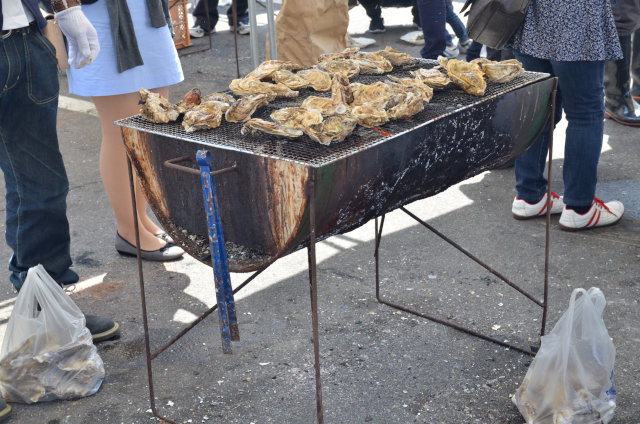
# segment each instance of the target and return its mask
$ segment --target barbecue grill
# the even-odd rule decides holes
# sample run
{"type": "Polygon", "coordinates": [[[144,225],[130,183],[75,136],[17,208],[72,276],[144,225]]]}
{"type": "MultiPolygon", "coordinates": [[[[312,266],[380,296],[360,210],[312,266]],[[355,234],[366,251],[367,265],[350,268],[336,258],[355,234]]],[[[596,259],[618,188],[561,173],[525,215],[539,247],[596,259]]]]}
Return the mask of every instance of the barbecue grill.
{"type": "MultiPolygon", "coordinates": [[[[241,136],[239,124],[225,123],[215,129],[186,134],[180,123],[152,124],[138,115],[117,122],[122,128],[125,146],[152,209],[165,229],[186,252],[214,268],[218,304],[171,341],[169,345],[218,307],[224,352],[231,353],[230,342],[239,338],[228,272],[258,271],[235,290],[240,289],[276,259],[307,246],[309,250],[309,259],[316,374],[316,398],[318,423],[323,421],[321,394],[317,321],[315,241],[352,230],[372,219],[376,219],[376,292],[379,301],[532,355],[532,352],[385,301],[379,297],[378,251],[385,214],[399,208],[428,228],[434,230],[403,207],[410,202],[434,195],[465,179],[509,162],[523,153],[543,129],[552,109],[556,82],[546,74],[527,72],[506,85],[488,82],[485,96],[473,97],[452,86],[437,92],[424,110],[410,119],[392,121],[380,128],[359,128],[342,142],[326,146],[318,144],[306,136],[291,141],[264,134],[241,136]]],[[[274,109],[299,105],[306,96],[319,94],[305,88],[296,99],[279,99],[258,110],[254,117],[267,118],[274,109]]],[[[155,412],[150,361],[167,347],[152,355],[149,350],[142,269],[139,263],[152,409],[158,417],[173,422],[155,412]]],[[[543,308],[542,334],[546,320],[547,263],[545,267],[544,301],[539,301],[465,251],[473,259],[543,308]]],[[[392,74],[398,77],[410,76],[411,70],[436,66],[436,61],[416,59],[411,63],[394,69],[392,74]]],[[[355,82],[370,83],[386,76],[357,76],[355,82]]],[[[548,254],[548,216],[546,258],[548,254]]]]}

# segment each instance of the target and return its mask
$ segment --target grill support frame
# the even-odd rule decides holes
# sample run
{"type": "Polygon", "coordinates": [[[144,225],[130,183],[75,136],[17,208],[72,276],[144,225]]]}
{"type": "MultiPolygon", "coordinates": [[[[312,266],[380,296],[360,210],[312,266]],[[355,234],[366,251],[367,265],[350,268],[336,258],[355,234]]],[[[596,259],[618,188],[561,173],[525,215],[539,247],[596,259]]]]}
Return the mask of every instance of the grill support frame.
{"type": "MultiPolygon", "coordinates": [[[[215,310],[219,308],[224,353],[232,353],[225,348],[227,342],[223,327],[224,315],[229,313],[221,311],[230,305],[234,308],[233,295],[247,285],[273,262],[268,263],[256,271],[240,285],[235,290],[231,290],[230,282],[223,279],[219,287],[218,276],[215,272],[217,265],[225,266],[227,261],[223,242],[220,237],[221,233],[219,217],[216,221],[217,208],[210,154],[204,151],[199,151],[198,157],[201,170],[204,199],[209,218],[208,226],[210,233],[212,260],[216,282],[216,291],[225,289],[224,285],[228,284],[228,290],[217,296],[218,303],[203,314],[155,353],[151,353],[143,272],[138,226],[133,173],[131,159],[127,157],[136,239],[137,258],[143,320],[144,336],[151,411],[158,418],[172,424],[178,423],[158,412],[155,401],[152,366],[152,360],[178,340],[215,310]],[[208,193],[205,189],[208,180],[208,193]],[[210,232],[220,231],[219,235],[210,232]],[[218,249],[220,241],[222,250],[218,249]]],[[[315,211],[315,186],[317,175],[317,167],[308,167],[309,177],[306,186],[306,195],[310,206],[309,215],[309,226],[308,263],[315,367],[316,405],[316,415],[318,424],[324,424],[324,412],[322,402],[322,388],[320,367],[317,295],[317,277],[315,211]]],[[[550,195],[547,199],[545,254],[543,301],[538,301],[487,265],[410,212],[403,206],[398,207],[405,213],[481,265],[543,309],[542,321],[540,335],[544,335],[547,315],[550,224],[550,195]]],[[[380,303],[448,326],[476,337],[534,356],[535,352],[497,340],[451,322],[421,313],[390,302],[380,296],[379,271],[379,253],[385,216],[383,212],[379,228],[377,216],[375,220],[375,250],[376,298],[380,303]]],[[[548,191],[551,191],[553,137],[555,98],[557,90],[557,78],[553,78],[553,88],[551,92],[548,123],[549,145],[548,191]]],[[[226,173],[236,167],[235,166],[222,170],[226,173]]],[[[233,336],[239,338],[239,333],[233,336]]]]}

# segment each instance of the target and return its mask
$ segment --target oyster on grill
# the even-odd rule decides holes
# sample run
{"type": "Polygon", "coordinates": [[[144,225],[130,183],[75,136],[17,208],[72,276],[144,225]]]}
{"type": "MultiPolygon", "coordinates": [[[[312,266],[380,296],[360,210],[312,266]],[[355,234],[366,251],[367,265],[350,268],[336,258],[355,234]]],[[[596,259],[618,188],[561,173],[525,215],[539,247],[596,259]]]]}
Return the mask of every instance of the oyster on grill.
{"type": "Polygon", "coordinates": [[[314,96],[309,96],[302,102],[301,107],[307,109],[314,110],[320,112],[324,116],[330,116],[344,114],[347,110],[347,106],[343,103],[339,103],[330,98],[314,96]]]}
{"type": "Polygon", "coordinates": [[[399,84],[406,90],[417,92],[421,96],[424,103],[428,103],[433,97],[433,89],[427,85],[417,78],[401,78],[390,75],[389,78],[397,84],[399,84]]]}
{"type": "Polygon", "coordinates": [[[225,113],[226,122],[245,122],[249,120],[254,112],[259,108],[268,104],[267,95],[263,94],[258,94],[241,98],[240,100],[231,105],[231,106],[225,113]]]}
{"type": "Polygon", "coordinates": [[[166,99],[157,93],[141,88],[139,92],[141,99],[139,103],[142,105],[140,111],[143,118],[154,123],[167,123],[177,120],[180,114],[178,110],[166,99]]]}
{"type": "Polygon", "coordinates": [[[337,53],[327,53],[323,54],[318,57],[318,62],[320,62],[337,59],[348,59],[352,58],[355,54],[359,52],[359,47],[350,47],[352,48],[347,48],[341,52],[337,53]]]}
{"type": "Polygon", "coordinates": [[[285,97],[289,98],[298,96],[298,91],[293,91],[285,85],[280,83],[272,83],[260,81],[259,79],[253,78],[245,78],[241,79],[235,79],[230,83],[229,88],[233,91],[235,95],[241,96],[245,96],[257,94],[266,94],[269,101],[273,100],[277,97],[285,97]]]}
{"type": "Polygon", "coordinates": [[[293,90],[297,90],[308,87],[310,84],[307,80],[289,70],[279,70],[274,72],[272,76],[273,81],[284,84],[289,88],[293,90]]]}
{"type": "Polygon", "coordinates": [[[202,129],[215,128],[219,127],[222,121],[223,109],[220,105],[220,102],[207,102],[199,105],[186,112],[182,122],[182,126],[187,133],[202,129]]]}
{"type": "Polygon", "coordinates": [[[296,71],[302,69],[302,66],[295,63],[289,61],[275,60],[268,60],[263,62],[246,76],[245,78],[253,78],[261,80],[268,79],[272,77],[273,73],[279,70],[286,69],[284,70],[296,71]]]}
{"type": "Polygon", "coordinates": [[[351,103],[354,99],[353,92],[350,85],[347,77],[339,73],[335,73],[332,79],[332,88],[331,86],[332,95],[331,97],[334,102],[338,103],[347,104],[351,103]]]}
{"type": "Polygon", "coordinates": [[[351,114],[361,126],[370,127],[382,125],[389,121],[389,117],[387,113],[383,108],[371,103],[367,103],[351,108],[351,114]]]}
{"type": "Polygon", "coordinates": [[[421,68],[414,71],[410,71],[411,75],[420,80],[425,84],[429,86],[434,89],[440,89],[444,88],[449,85],[451,81],[448,76],[444,74],[437,69],[433,68],[429,69],[421,68]]]}
{"type": "Polygon", "coordinates": [[[327,70],[327,71],[331,73],[340,73],[344,75],[348,78],[351,78],[359,74],[360,70],[358,63],[356,61],[349,59],[334,59],[321,62],[317,65],[327,70]]]}
{"type": "Polygon", "coordinates": [[[248,133],[255,134],[259,132],[265,133],[282,137],[293,138],[299,137],[303,134],[302,130],[286,127],[258,118],[252,118],[244,124],[241,130],[241,134],[245,135],[248,133]]]}
{"type": "Polygon", "coordinates": [[[515,59],[511,59],[498,62],[489,60],[485,58],[478,58],[470,62],[479,64],[487,79],[500,83],[508,83],[525,72],[521,62],[515,59]]]}
{"type": "MultiPolygon", "coordinates": [[[[391,62],[387,59],[378,53],[374,52],[359,52],[354,55],[353,59],[359,60],[363,60],[375,63],[383,72],[390,72],[393,70],[393,66],[391,62]]],[[[360,73],[365,73],[367,72],[362,72],[362,68],[360,73]]]]}
{"type": "Polygon", "coordinates": [[[441,66],[446,70],[448,75],[452,82],[458,86],[467,93],[477,96],[483,96],[486,89],[486,82],[484,79],[484,74],[477,63],[466,62],[455,59],[448,59],[443,57],[439,57],[438,60],[441,66]]]}
{"type": "Polygon", "coordinates": [[[408,118],[420,112],[424,109],[424,103],[422,94],[416,91],[407,91],[401,101],[387,110],[387,114],[390,120],[408,118]]]}
{"type": "Polygon", "coordinates": [[[300,107],[290,107],[275,110],[270,116],[273,121],[282,126],[303,130],[304,128],[321,123],[323,120],[323,116],[319,111],[300,107]]]}
{"type": "Polygon", "coordinates": [[[296,75],[306,80],[311,86],[315,91],[326,91],[330,90],[332,81],[331,76],[328,72],[322,70],[314,67],[314,68],[305,69],[297,72],[296,75]]]}
{"type": "Polygon", "coordinates": [[[225,93],[212,93],[202,98],[201,102],[218,101],[230,104],[236,101],[236,100],[232,95],[225,93]]]}
{"type": "Polygon", "coordinates": [[[383,50],[381,50],[374,52],[380,55],[387,59],[392,65],[397,66],[409,63],[414,59],[410,54],[401,52],[389,46],[388,46],[383,50]]]}
{"type": "Polygon", "coordinates": [[[384,69],[375,62],[371,60],[365,59],[350,59],[358,65],[359,69],[359,73],[363,75],[379,75],[385,73],[384,69]]]}
{"type": "Polygon", "coordinates": [[[328,145],[333,142],[342,142],[347,136],[353,132],[358,122],[355,118],[348,114],[337,116],[333,116],[329,117],[321,123],[309,126],[304,131],[310,138],[319,143],[324,145],[328,145]]]}
{"type": "Polygon", "coordinates": [[[193,88],[186,93],[181,100],[177,102],[175,106],[179,113],[183,114],[192,109],[201,103],[201,91],[197,88],[193,88]]]}
{"type": "Polygon", "coordinates": [[[382,109],[386,108],[389,102],[393,102],[393,97],[398,93],[394,91],[390,85],[380,81],[378,81],[371,84],[351,84],[354,99],[350,106],[357,106],[369,103],[382,109]]]}

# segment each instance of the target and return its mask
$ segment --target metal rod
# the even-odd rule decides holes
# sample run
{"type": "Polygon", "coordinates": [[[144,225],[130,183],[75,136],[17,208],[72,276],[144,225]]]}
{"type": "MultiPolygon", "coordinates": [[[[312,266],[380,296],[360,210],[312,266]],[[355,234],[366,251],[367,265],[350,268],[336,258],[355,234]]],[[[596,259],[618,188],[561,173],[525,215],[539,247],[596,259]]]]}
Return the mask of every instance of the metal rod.
{"type": "Polygon", "coordinates": [[[554,84],[551,96],[549,126],[549,158],[547,182],[547,200],[546,223],[545,258],[544,273],[543,306],[542,318],[540,335],[541,337],[545,334],[545,330],[548,307],[548,283],[549,263],[550,237],[551,193],[552,174],[553,142],[553,135],[555,123],[555,101],[558,83],[558,79],[557,76],[554,80],[554,84]]]}
{"type": "Polygon", "coordinates": [[[211,174],[212,162],[210,152],[200,149],[197,153],[197,160],[201,170],[201,179],[204,205],[207,218],[208,232],[214,278],[218,308],[219,322],[223,351],[226,355],[232,353],[231,343],[233,331],[237,337],[238,330],[233,297],[231,293],[230,280],[224,242],[219,217],[215,189],[215,183],[211,174]]]}
{"type": "MultiPolygon", "coordinates": [[[[201,170],[176,164],[182,162],[188,162],[193,163],[193,159],[189,156],[183,156],[172,159],[166,160],[163,164],[165,167],[183,172],[201,176],[201,170]]],[[[219,169],[211,173],[215,176],[225,173],[237,170],[237,163],[236,162],[230,167],[219,169]]]]}
{"type": "Polygon", "coordinates": [[[398,209],[400,209],[415,220],[441,238],[453,246],[467,256],[496,276],[539,306],[543,307],[543,303],[505,277],[475,256],[465,249],[424,221],[409,211],[403,206],[398,209]]]}
{"type": "MultiPolygon", "coordinates": [[[[248,7],[250,26],[250,48],[252,60],[253,69],[257,68],[259,64],[258,49],[258,33],[257,28],[256,9],[255,0],[248,0],[248,7]]],[[[270,59],[276,59],[275,57],[270,59]]]]}
{"type": "MultiPolygon", "coordinates": [[[[200,316],[163,346],[151,355],[151,359],[155,359],[159,355],[176,342],[198,324],[201,322],[217,309],[218,305],[216,304],[200,316]]],[[[256,271],[233,291],[234,295],[247,285],[261,273],[271,265],[271,263],[256,271]]]]}
{"type": "Polygon", "coordinates": [[[382,223],[378,229],[377,218],[376,217],[375,228],[376,233],[375,238],[375,252],[374,250],[376,277],[376,299],[381,303],[394,308],[432,321],[440,324],[445,325],[465,333],[497,344],[520,352],[528,355],[535,356],[535,353],[530,350],[525,349],[497,339],[492,338],[483,334],[461,326],[455,323],[402,306],[388,301],[380,296],[379,252],[379,249],[382,236],[382,223]]]}
{"type": "Polygon", "coordinates": [[[132,167],[130,159],[127,154],[127,163],[129,178],[133,215],[137,260],[138,273],[141,301],[144,336],[148,383],[149,390],[150,408],[153,414],[160,419],[172,424],[178,424],[177,422],[165,417],[157,411],[154,392],[151,352],[146,303],[143,272],[140,245],[140,239],[136,203],[135,186],[132,167]]]}
{"type": "Polygon", "coordinates": [[[278,60],[277,47],[275,27],[274,16],[273,0],[266,0],[266,8],[268,28],[269,41],[270,55],[270,60],[278,60]]]}
{"type": "Polygon", "coordinates": [[[241,78],[239,64],[238,45],[237,22],[238,24],[237,15],[237,0],[232,0],[232,21],[230,24],[230,26],[234,35],[234,44],[236,64],[237,78],[241,78]]]}
{"type": "Polygon", "coordinates": [[[323,424],[324,420],[322,401],[322,390],[320,368],[319,343],[318,318],[317,295],[316,254],[315,245],[316,241],[315,226],[315,192],[316,172],[315,168],[310,168],[309,171],[308,192],[307,190],[309,209],[309,235],[308,260],[312,321],[313,340],[314,348],[315,372],[316,398],[316,412],[318,424],[323,424]]]}

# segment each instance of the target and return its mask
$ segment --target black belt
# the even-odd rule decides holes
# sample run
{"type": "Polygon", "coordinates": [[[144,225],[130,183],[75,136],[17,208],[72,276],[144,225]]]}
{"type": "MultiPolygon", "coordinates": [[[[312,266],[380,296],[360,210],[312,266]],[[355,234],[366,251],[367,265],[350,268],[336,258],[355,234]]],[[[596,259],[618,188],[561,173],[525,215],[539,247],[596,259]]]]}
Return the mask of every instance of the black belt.
{"type": "Polygon", "coordinates": [[[2,32],[0,36],[0,39],[5,39],[10,37],[13,35],[17,34],[28,33],[32,29],[37,29],[37,25],[36,21],[32,21],[29,25],[24,27],[7,30],[2,30],[2,32]]]}

